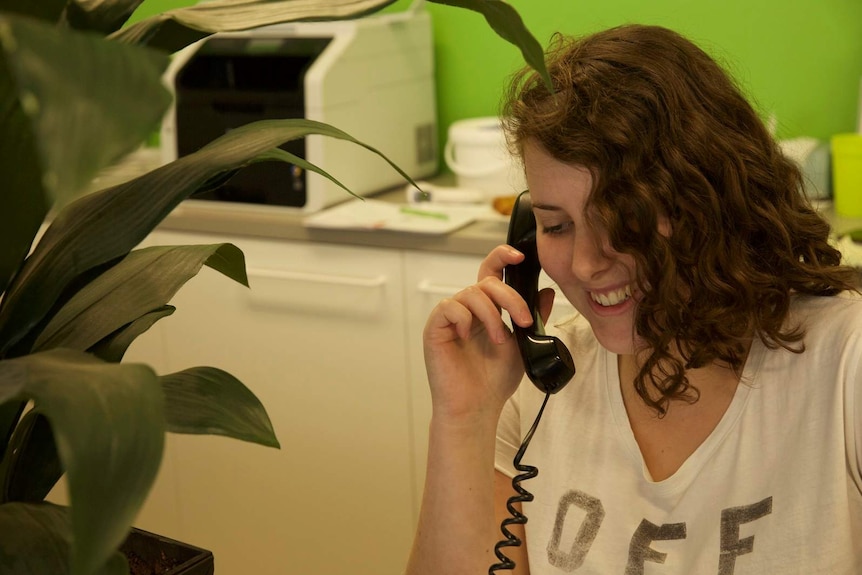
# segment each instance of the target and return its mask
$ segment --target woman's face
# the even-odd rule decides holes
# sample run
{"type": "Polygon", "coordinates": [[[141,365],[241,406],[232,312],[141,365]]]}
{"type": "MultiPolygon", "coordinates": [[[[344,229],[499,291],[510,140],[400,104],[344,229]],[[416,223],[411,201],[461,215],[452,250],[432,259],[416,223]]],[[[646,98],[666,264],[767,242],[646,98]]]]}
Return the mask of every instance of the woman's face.
{"type": "Polygon", "coordinates": [[[563,163],[555,159],[538,144],[527,142],[524,148],[524,163],[535,216],[537,221],[537,247],[541,266],[570,302],[589,322],[599,342],[611,352],[619,354],[633,354],[634,315],[637,298],[635,260],[630,256],[613,251],[605,231],[587,225],[584,208],[592,188],[593,178],[588,169],[563,163]]]}

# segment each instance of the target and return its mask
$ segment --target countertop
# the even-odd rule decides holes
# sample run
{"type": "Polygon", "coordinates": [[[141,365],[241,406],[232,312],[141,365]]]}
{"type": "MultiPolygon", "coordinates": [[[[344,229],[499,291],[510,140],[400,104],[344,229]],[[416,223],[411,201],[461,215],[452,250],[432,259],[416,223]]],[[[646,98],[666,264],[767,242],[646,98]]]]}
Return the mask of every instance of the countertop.
{"type": "MultiPolygon", "coordinates": [[[[307,241],[399,249],[410,249],[462,254],[485,255],[495,246],[505,242],[508,224],[504,216],[497,219],[480,219],[448,234],[439,235],[381,230],[343,230],[305,227],[302,222],[305,215],[293,209],[270,206],[239,205],[196,200],[187,200],[177,207],[161,224],[160,229],[249,236],[298,241],[307,241]]],[[[398,203],[405,202],[403,188],[383,192],[369,197],[377,200],[398,203]]]]}
{"type": "MultiPolygon", "coordinates": [[[[409,249],[483,256],[506,239],[507,223],[505,219],[481,219],[446,235],[434,235],[382,230],[343,230],[310,228],[302,224],[303,214],[293,209],[268,206],[237,205],[188,199],[175,209],[162,224],[160,228],[181,231],[249,236],[298,241],[307,241],[399,249],[409,249]]],[[[836,216],[830,201],[822,201],[814,204],[831,224],[835,240],[850,264],[862,268],[862,245],[840,237],[855,229],[862,229],[862,219],[836,216]]],[[[386,191],[371,197],[375,199],[397,203],[404,202],[403,189],[386,191]]]]}

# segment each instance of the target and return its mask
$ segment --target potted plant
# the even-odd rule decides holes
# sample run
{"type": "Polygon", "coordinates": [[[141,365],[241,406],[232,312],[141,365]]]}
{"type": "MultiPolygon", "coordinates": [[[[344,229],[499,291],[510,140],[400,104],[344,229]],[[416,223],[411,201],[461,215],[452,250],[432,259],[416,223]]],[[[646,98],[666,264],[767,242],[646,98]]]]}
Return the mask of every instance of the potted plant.
{"type": "MultiPolygon", "coordinates": [[[[172,374],[157,374],[148,366],[120,361],[135,338],[175,309],[167,302],[204,264],[247,286],[242,252],[230,244],[135,248],[179,202],[196,192],[220,185],[245,166],[258,161],[287,161],[332,177],[277,147],[285,142],[314,133],[351,141],[383,155],[334,127],[304,120],[269,120],[236,129],[197,152],[120,185],[77,198],[98,171],[137,148],[155,129],[171,101],[160,81],[171,53],[209,34],[298,19],[327,19],[353,17],[379,10],[394,0],[322,0],[312,3],[295,0],[220,0],[168,12],[126,28],[122,26],[142,0],[7,0],[0,4],[0,160],[5,186],[0,202],[0,519],[0,573],[128,574],[128,560],[117,549],[122,545],[159,469],[165,432],[219,434],[276,448],[279,444],[262,404],[236,377],[214,367],[196,367],[172,374]],[[45,503],[45,496],[65,473],[70,506],[45,503]]],[[[521,47],[529,63],[543,68],[541,50],[511,7],[498,0],[434,0],[482,12],[498,34],[521,47]]]]}

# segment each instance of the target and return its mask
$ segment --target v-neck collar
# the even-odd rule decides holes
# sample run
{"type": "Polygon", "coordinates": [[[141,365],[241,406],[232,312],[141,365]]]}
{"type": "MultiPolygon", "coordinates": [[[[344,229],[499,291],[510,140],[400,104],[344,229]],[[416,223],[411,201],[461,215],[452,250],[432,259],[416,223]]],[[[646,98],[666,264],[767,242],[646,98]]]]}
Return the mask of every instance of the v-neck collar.
{"type": "Polygon", "coordinates": [[[607,378],[605,383],[615,426],[621,440],[634,460],[640,464],[644,484],[649,488],[667,494],[671,494],[686,487],[697,474],[715,450],[735,427],[744,409],[764,356],[765,348],[758,338],[754,338],[741,377],[733,398],[716,426],[707,437],[671,476],[661,481],[654,481],[649,472],[631,426],[622,396],[618,365],[618,356],[602,348],[605,357],[607,378]]]}

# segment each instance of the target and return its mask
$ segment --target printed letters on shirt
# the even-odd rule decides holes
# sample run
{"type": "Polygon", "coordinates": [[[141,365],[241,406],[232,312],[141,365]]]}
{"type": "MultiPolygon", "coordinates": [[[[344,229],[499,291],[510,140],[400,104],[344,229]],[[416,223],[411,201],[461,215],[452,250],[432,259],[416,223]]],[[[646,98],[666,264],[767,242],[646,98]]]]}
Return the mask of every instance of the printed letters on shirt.
{"type": "MultiPolygon", "coordinates": [[[[600,530],[605,514],[601,501],[593,496],[577,490],[570,490],[561,497],[547,551],[548,560],[550,564],[566,572],[575,572],[582,566],[600,530]],[[570,513],[573,507],[581,510],[582,520],[573,541],[568,549],[561,549],[562,535],[567,522],[576,513],[570,513]]],[[[772,513],[772,496],[755,503],[722,510],[720,517],[720,545],[716,575],[733,575],[738,556],[754,552],[755,535],[740,539],[740,525],[754,521],[772,513]]],[[[687,536],[686,522],[656,525],[644,518],[631,536],[626,568],[622,575],[643,575],[646,562],[664,564],[668,554],[656,551],[651,545],[653,541],[684,540],[687,536]]]]}

